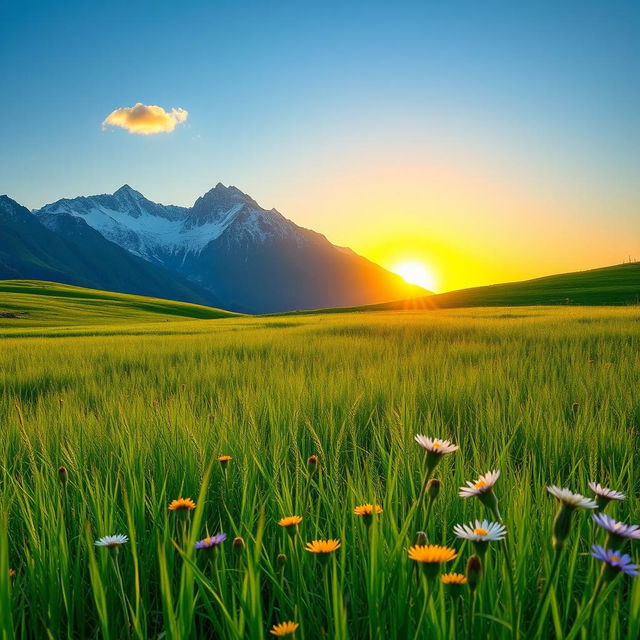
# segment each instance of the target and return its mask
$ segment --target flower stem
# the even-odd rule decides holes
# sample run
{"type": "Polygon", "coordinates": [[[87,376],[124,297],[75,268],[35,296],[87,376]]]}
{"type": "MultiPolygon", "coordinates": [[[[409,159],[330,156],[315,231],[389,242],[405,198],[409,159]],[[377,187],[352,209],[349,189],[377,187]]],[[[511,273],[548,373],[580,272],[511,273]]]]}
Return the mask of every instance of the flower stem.
{"type": "Polygon", "coordinates": [[[539,628],[541,621],[538,621],[538,617],[542,615],[546,603],[560,566],[560,560],[562,555],[563,547],[561,546],[556,548],[555,555],[549,576],[542,596],[538,602],[532,618],[532,625],[530,629],[530,636],[539,628]]]}
{"type": "Polygon", "coordinates": [[[590,606],[590,610],[589,619],[587,627],[587,638],[592,638],[592,628],[594,620],[594,616],[596,609],[597,601],[601,591],[604,584],[603,573],[601,573],[598,578],[591,601],[590,606]]]}

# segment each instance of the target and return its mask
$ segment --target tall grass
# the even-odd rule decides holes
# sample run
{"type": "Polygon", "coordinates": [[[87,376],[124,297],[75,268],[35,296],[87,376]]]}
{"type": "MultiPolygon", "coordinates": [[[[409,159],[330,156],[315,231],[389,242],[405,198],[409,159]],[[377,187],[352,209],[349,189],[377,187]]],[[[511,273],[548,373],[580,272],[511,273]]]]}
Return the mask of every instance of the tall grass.
{"type": "MultiPolygon", "coordinates": [[[[577,513],[557,581],[542,618],[531,620],[552,562],[551,526],[556,506],[544,487],[552,482],[587,494],[591,478],[628,493],[629,499],[610,510],[619,520],[639,521],[638,431],[640,427],[640,312],[630,309],[502,309],[257,319],[251,318],[171,324],[164,334],[4,339],[0,346],[0,416],[4,453],[0,479],[0,628],[3,638],[266,638],[273,623],[290,620],[301,623],[296,638],[513,638],[514,611],[521,637],[574,638],[586,635],[587,609],[600,568],[588,553],[593,540],[602,540],[586,513],[577,513]],[[452,525],[487,515],[478,500],[457,498],[458,486],[495,467],[503,472],[496,489],[507,530],[515,589],[512,597],[503,553],[492,547],[473,608],[468,593],[456,604],[438,587],[429,601],[406,553],[417,530],[425,529],[430,541],[454,546],[461,554],[446,570],[462,571],[471,549],[453,536],[452,525]],[[413,509],[424,475],[423,455],[413,440],[414,433],[450,438],[461,446],[436,469],[443,486],[426,524],[423,509],[413,509]],[[342,540],[338,551],[326,565],[304,550],[304,541],[331,537],[342,540]],[[222,530],[230,537],[214,558],[193,548],[193,541],[222,530]],[[182,496],[196,500],[185,537],[180,518],[166,509],[171,500],[182,496]],[[131,540],[116,556],[91,544],[98,536],[125,532],[131,540]],[[384,509],[369,533],[352,508],[363,502],[379,503],[384,509]],[[292,541],[277,523],[280,516],[302,514],[299,535],[292,541]],[[311,453],[320,458],[318,473],[309,473],[306,462],[311,453]],[[234,553],[230,540],[239,535],[246,541],[241,554],[234,553]],[[225,474],[216,459],[221,453],[233,456],[225,474]],[[69,469],[66,485],[57,476],[60,464],[69,469]]],[[[640,636],[640,586],[631,578],[604,592],[593,623],[593,637],[635,639],[640,636]]]]}

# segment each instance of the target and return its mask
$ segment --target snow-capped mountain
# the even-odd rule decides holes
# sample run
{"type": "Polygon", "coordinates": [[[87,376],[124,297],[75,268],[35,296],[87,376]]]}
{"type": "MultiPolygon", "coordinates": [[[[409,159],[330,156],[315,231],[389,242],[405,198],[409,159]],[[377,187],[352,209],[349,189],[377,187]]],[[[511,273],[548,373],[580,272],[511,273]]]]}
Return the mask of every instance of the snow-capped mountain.
{"type": "Polygon", "coordinates": [[[347,249],[332,245],[323,235],[300,227],[274,209],[264,209],[252,198],[235,187],[219,184],[197,199],[191,208],[154,203],[127,185],[110,194],[63,199],[43,207],[34,214],[50,222],[59,214],[81,219],[105,238],[139,257],[173,271],[211,292],[216,301],[233,310],[268,312],[335,306],[348,306],[381,302],[424,293],[422,289],[408,285],[399,277],[347,249]]]}

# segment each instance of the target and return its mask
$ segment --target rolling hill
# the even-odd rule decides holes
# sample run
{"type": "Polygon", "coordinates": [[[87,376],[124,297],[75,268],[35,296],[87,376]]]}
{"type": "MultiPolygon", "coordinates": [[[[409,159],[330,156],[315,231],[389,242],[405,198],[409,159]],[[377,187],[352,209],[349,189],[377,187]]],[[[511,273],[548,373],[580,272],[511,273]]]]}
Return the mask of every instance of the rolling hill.
{"type": "Polygon", "coordinates": [[[640,262],[635,262],[588,270],[548,276],[525,281],[497,284],[460,290],[366,307],[368,309],[388,310],[412,308],[441,308],[495,306],[556,305],[572,304],[577,305],[627,305],[640,303],[640,262]]]}
{"type": "Polygon", "coordinates": [[[37,327],[72,327],[100,325],[154,323],[172,321],[236,317],[237,314],[206,306],[147,297],[102,291],[43,281],[11,280],[0,282],[0,329],[17,329],[37,327]]]}

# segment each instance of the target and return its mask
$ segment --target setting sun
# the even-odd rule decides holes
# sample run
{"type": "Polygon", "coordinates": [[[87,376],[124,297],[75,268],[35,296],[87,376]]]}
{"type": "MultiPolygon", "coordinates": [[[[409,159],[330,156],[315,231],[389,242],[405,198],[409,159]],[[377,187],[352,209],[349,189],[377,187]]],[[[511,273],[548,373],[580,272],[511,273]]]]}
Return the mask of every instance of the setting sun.
{"type": "Polygon", "coordinates": [[[430,291],[434,291],[436,287],[436,280],[433,273],[424,263],[414,260],[407,260],[396,264],[390,269],[395,273],[401,276],[407,283],[417,285],[430,291]]]}

